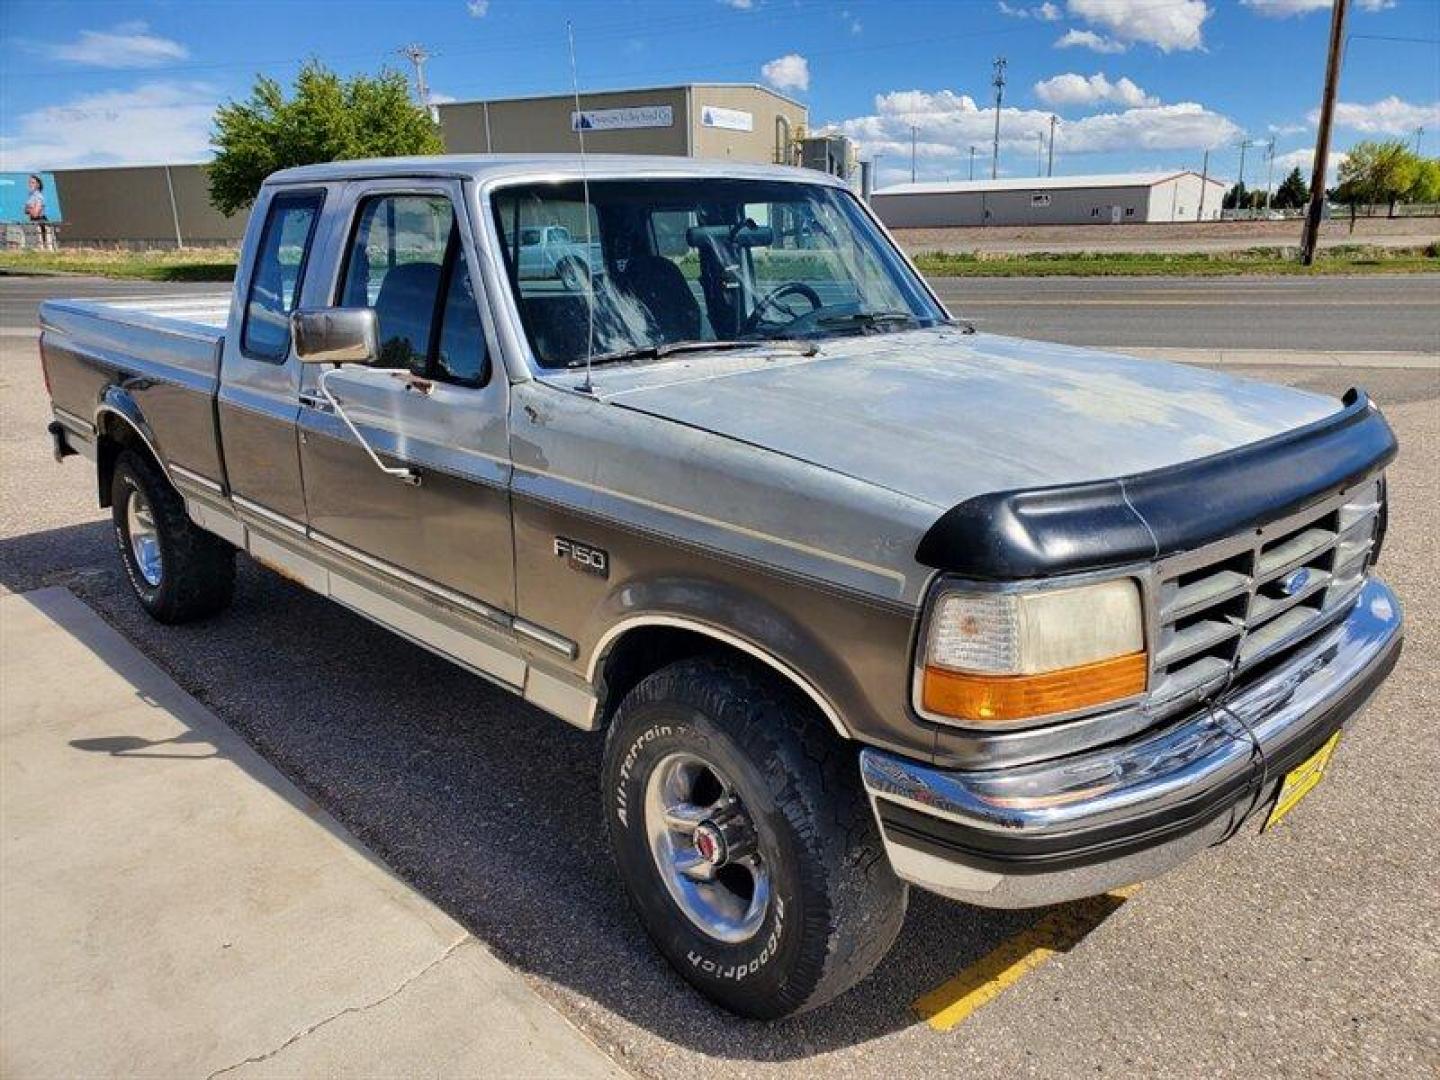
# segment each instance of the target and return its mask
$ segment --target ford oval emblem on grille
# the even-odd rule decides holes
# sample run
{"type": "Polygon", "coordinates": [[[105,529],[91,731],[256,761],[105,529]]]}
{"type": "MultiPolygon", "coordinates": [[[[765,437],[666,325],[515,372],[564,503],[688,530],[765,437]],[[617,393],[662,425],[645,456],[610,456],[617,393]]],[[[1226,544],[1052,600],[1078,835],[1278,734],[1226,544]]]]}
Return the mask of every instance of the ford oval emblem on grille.
{"type": "Polygon", "coordinates": [[[1312,571],[1308,568],[1302,567],[1292,572],[1281,579],[1279,583],[1280,590],[1286,597],[1294,597],[1303,591],[1310,581],[1312,571]]]}

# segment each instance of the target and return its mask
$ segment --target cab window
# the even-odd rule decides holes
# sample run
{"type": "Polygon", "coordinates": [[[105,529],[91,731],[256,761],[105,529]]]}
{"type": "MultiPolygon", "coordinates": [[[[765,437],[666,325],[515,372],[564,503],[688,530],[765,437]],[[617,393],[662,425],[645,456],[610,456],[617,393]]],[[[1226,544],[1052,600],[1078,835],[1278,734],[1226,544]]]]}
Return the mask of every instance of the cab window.
{"type": "Polygon", "coordinates": [[[288,357],[290,343],[289,317],[299,301],[305,265],[323,197],[320,192],[277,195],[270,203],[252,273],[241,336],[242,352],[257,359],[281,363],[288,357]]]}
{"type": "Polygon", "coordinates": [[[396,194],[370,197],[359,204],[346,258],[338,303],[347,307],[369,307],[376,310],[381,347],[379,366],[409,369],[425,376],[478,386],[486,373],[486,345],[473,284],[451,201],[442,195],[396,194]]]}

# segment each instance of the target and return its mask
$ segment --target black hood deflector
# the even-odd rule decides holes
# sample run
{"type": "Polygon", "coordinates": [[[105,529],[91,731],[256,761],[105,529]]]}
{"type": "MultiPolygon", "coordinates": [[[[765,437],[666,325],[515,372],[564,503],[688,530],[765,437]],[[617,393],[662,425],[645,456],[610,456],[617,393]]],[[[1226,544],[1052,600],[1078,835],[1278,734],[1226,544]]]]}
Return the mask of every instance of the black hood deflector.
{"type": "Polygon", "coordinates": [[[1199,547],[1300,510],[1342,489],[1392,460],[1399,445],[1385,418],[1362,391],[1352,388],[1344,397],[1341,411],[1314,423],[1233,450],[1159,470],[1113,479],[1038,489],[1001,492],[974,497],[950,509],[927,531],[916,552],[919,563],[976,580],[1021,580],[1136,563],[1199,547]]]}

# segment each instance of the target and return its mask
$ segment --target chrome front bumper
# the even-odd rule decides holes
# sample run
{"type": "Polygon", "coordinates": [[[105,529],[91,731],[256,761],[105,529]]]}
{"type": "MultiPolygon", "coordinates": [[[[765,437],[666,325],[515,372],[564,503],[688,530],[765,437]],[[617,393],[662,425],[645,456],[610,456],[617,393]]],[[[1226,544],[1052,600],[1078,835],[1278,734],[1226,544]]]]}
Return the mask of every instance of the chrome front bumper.
{"type": "Polygon", "coordinates": [[[1260,679],[1158,731],[1114,746],[1050,762],[990,771],[944,771],[874,748],[861,752],[862,777],[881,827],[891,864],[898,876],[930,891],[982,906],[1007,908],[1037,906],[1093,895],[1159,875],[1203,848],[1226,839],[1273,800],[1284,773],[1298,765],[1352,718],[1395,664],[1403,637],[1399,601],[1383,583],[1369,578],[1346,615],[1260,679]]]}

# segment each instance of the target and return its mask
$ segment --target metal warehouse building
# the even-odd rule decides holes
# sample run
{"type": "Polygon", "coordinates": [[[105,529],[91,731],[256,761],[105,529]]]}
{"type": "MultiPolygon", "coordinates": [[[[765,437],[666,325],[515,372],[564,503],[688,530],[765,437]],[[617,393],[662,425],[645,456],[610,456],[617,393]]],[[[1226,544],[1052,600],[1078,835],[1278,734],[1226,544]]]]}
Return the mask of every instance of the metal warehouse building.
{"type": "Polygon", "coordinates": [[[756,84],[696,83],[692,84],[582,94],[578,113],[571,94],[442,104],[437,107],[444,141],[449,152],[510,153],[575,152],[577,128],[583,126],[587,152],[659,154],[760,163],[794,162],[794,140],[807,125],[807,106],[756,84]]]}
{"type": "MultiPolygon", "coordinates": [[[[798,161],[797,140],[804,130],[808,115],[806,105],[753,84],[696,83],[684,85],[581,94],[578,113],[572,95],[445,103],[436,106],[446,149],[450,152],[540,153],[576,151],[578,126],[584,124],[586,151],[597,153],[645,153],[764,163],[798,161]]],[[[242,238],[248,214],[225,217],[209,206],[207,170],[203,164],[58,170],[54,174],[64,218],[58,233],[66,245],[100,244],[175,245],[178,235],[186,245],[235,244],[242,238]]]]}
{"type": "Polygon", "coordinates": [[[1212,220],[1220,218],[1225,183],[1187,171],[1175,173],[1140,173],[893,185],[873,192],[873,207],[887,226],[894,228],[935,228],[990,225],[1093,224],[1212,220]]]}

